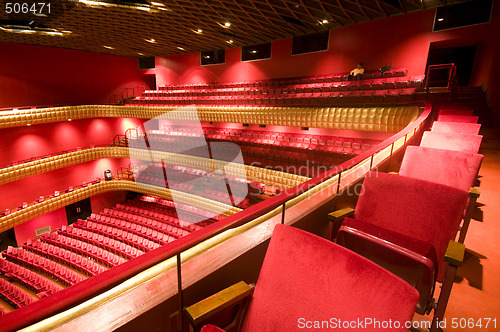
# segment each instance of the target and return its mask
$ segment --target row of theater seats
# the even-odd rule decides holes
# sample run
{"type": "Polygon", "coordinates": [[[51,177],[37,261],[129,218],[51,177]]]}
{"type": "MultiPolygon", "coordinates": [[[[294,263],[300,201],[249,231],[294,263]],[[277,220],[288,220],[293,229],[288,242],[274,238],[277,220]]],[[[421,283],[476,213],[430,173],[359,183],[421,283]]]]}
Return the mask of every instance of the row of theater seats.
{"type": "Polygon", "coordinates": [[[24,249],[38,254],[72,267],[84,273],[89,276],[93,276],[106,270],[104,267],[90,260],[84,258],[78,254],[66,249],[50,244],[37,241],[28,240],[22,247],[24,249]]]}
{"type": "Polygon", "coordinates": [[[70,237],[63,235],[61,233],[47,233],[41,236],[42,241],[59,247],[65,249],[73,251],[78,254],[92,258],[95,261],[110,268],[126,262],[126,259],[112,252],[105,250],[99,246],[70,237]]]}
{"type": "MultiPolygon", "coordinates": [[[[351,158],[353,149],[340,146],[324,146],[324,149],[320,149],[280,148],[280,146],[270,145],[264,147],[241,145],[240,150],[242,154],[244,163],[251,166],[269,169],[309,177],[313,177],[317,175],[321,172],[336,166],[351,158]]],[[[154,147],[159,150],[164,149],[170,152],[182,153],[187,155],[208,158],[208,150],[204,147],[195,148],[187,150],[182,147],[175,144],[169,144],[165,143],[165,145],[160,144],[154,147]]],[[[163,186],[165,181],[162,173],[156,172],[156,175],[151,173],[146,172],[137,177],[135,181],[163,186]]],[[[212,151],[212,158],[220,160],[232,161],[234,157],[234,147],[223,146],[217,150],[216,156],[212,151]]],[[[188,184],[177,185],[172,188],[188,192],[192,189],[186,187],[188,184]]],[[[129,143],[131,147],[138,147],[132,139],[129,143]]]]}
{"type": "Polygon", "coordinates": [[[196,195],[231,205],[236,204],[237,207],[246,208],[252,203],[256,202],[257,196],[265,191],[266,185],[261,183],[231,176],[217,174],[203,170],[177,166],[154,164],[149,164],[139,170],[135,169],[135,181],[138,182],[151,184],[196,195]],[[232,190],[229,196],[227,189],[227,185],[232,190]]]}
{"type": "Polygon", "coordinates": [[[465,248],[463,244],[478,194],[478,189],[474,187],[483,157],[478,152],[482,136],[477,135],[480,126],[476,123],[477,119],[469,114],[473,111],[442,109],[431,131],[424,133],[420,146],[409,146],[404,156],[399,174],[390,174],[370,172],[365,179],[356,209],[344,209],[331,214],[330,219],[334,224],[333,230],[340,224],[338,232],[332,231],[332,239],[336,233],[336,242],[364,256],[386,268],[405,280],[419,291],[419,299],[416,312],[420,314],[428,314],[434,308],[433,329],[437,331],[437,323],[443,319],[457,268],[461,265],[465,248]],[[442,284],[436,306],[433,297],[436,284],[442,284]],[[473,122],[466,124],[461,121],[473,122]]]}
{"type": "Polygon", "coordinates": [[[32,289],[36,292],[37,296],[41,298],[56,292],[62,289],[57,285],[51,282],[47,279],[26,268],[23,267],[3,259],[0,259],[0,273],[7,278],[25,285],[32,289]]]}
{"type": "Polygon", "coordinates": [[[143,92],[142,97],[160,97],[164,98],[171,97],[197,97],[220,96],[271,95],[291,94],[312,93],[321,93],[345,91],[384,90],[414,88],[418,90],[423,87],[424,75],[420,75],[409,77],[398,77],[371,79],[326,83],[304,84],[295,84],[277,88],[271,87],[248,87],[228,88],[186,89],[164,90],[147,90],[143,92]]]}
{"type": "Polygon", "coordinates": [[[413,101],[416,88],[397,88],[390,90],[369,90],[316,92],[270,94],[254,95],[256,94],[240,95],[214,96],[167,97],[153,97],[143,96],[134,98],[131,104],[151,104],[169,106],[173,106],[181,104],[212,105],[230,105],[251,106],[255,105],[276,106],[319,106],[345,104],[368,104],[391,103],[401,103],[413,101]]]}
{"type": "Polygon", "coordinates": [[[22,265],[35,271],[39,271],[47,275],[56,279],[60,282],[70,286],[84,280],[84,277],[73,270],[65,266],[47,258],[38,255],[30,251],[12,247],[9,246],[6,250],[2,252],[2,256],[11,261],[22,265]]]}
{"type": "Polygon", "coordinates": [[[3,279],[0,279],[0,296],[7,300],[8,302],[16,307],[21,307],[29,304],[35,301],[32,297],[3,279]]]}
{"type": "Polygon", "coordinates": [[[82,150],[95,148],[98,147],[107,147],[110,145],[89,145],[91,146],[83,147],[77,147],[72,149],[60,151],[56,152],[58,153],[54,153],[43,155],[37,156],[22,160],[17,160],[9,164],[7,164],[0,166],[0,168],[4,168],[34,161],[46,158],[48,158],[65,154],[82,150]]]}
{"type": "MultiPolygon", "coordinates": [[[[185,218],[190,218],[186,216],[190,214],[193,216],[193,220],[199,220],[199,216],[204,216],[203,220],[196,223],[190,223],[187,225],[181,226],[193,231],[195,231],[212,223],[223,219],[224,217],[219,215],[215,215],[211,212],[206,211],[198,208],[180,203],[174,203],[173,201],[157,197],[147,196],[141,196],[137,199],[129,201],[126,204],[131,208],[138,208],[138,212],[136,213],[158,217],[157,213],[167,216],[176,217],[176,211],[182,210],[185,218]]],[[[119,209],[122,205],[118,204],[115,208],[119,209]]],[[[127,205],[123,208],[127,210],[127,205]]]]}
{"type": "MultiPolygon", "coordinates": [[[[306,150],[320,150],[332,152],[329,147],[341,147],[353,150],[334,151],[340,153],[345,153],[358,154],[380,143],[380,140],[343,137],[339,136],[311,135],[287,133],[280,133],[261,131],[248,131],[232,129],[206,128],[203,131],[206,137],[210,141],[231,141],[242,145],[246,145],[256,147],[264,147],[279,146],[282,150],[286,150],[290,149],[297,152],[301,149],[306,150]]],[[[166,131],[172,132],[172,128],[165,128],[166,131]]]]}
{"type": "MultiPolygon", "coordinates": [[[[245,131],[233,129],[203,128],[203,135],[199,128],[169,126],[164,128],[164,132],[147,132],[148,144],[152,149],[177,153],[181,153],[208,158],[208,150],[204,147],[200,147],[200,138],[204,136],[208,142],[230,142],[238,144],[241,150],[245,164],[260,167],[265,167],[281,171],[288,167],[291,173],[310,177],[319,174],[320,170],[325,170],[335,166],[371,148],[380,142],[378,140],[314,135],[292,134],[257,131],[245,131]]],[[[216,157],[213,152],[212,158],[232,161],[234,157],[232,149],[222,147],[216,157]]],[[[138,139],[129,139],[128,146],[139,148],[144,146],[142,137],[138,139]]]]}
{"type": "MultiPolygon", "coordinates": [[[[158,90],[169,90],[192,89],[218,89],[244,87],[283,87],[292,85],[337,82],[343,82],[348,81],[348,73],[341,73],[339,74],[335,74],[305,77],[299,78],[280,79],[253,81],[220,83],[196,84],[168,85],[160,86],[158,90]]],[[[403,77],[407,76],[407,68],[403,67],[392,69],[383,73],[379,71],[366,71],[363,75],[363,79],[375,79],[395,77],[403,77]]]]}
{"type": "Polygon", "coordinates": [[[55,191],[54,193],[47,196],[40,196],[38,199],[31,202],[24,202],[19,206],[12,209],[6,209],[0,213],[0,217],[8,215],[12,212],[20,211],[29,207],[43,202],[47,199],[51,199],[55,197],[59,197],[62,194],[72,192],[77,189],[86,187],[90,185],[99,183],[103,178],[96,178],[94,181],[84,182],[80,185],[75,187],[71,186],[64,190],[60,191],[55,191]]]}
{"type": "Polygon", "coordinates": [[[70,226],[63,226],[52,233],[48,232],[34,240],[29,240],[19,248],[9,247],[1,253],[0,264],[0,298],[14,309],[28,305],[39,298],[49,296],[66,286],[70,286],[96,275],[167,243],[174,241],[220,219],[221,217],[206,218],[209,212],[179,204],[174,207],[173,202],[156,197],[143,196],[118,204],[113,208],[108,208],[99,214],[93,214],[86,220],[79,220],[70,226]],[[178,219],[176,208],[185,211],[192,220],[183,216],[185,225],[178,219]]]}
{"type": "Polygon", "coordinates": [[[328,147],[334,147],[353,148],[346,153],[360,153],[364,150],[367,150],[380,142],[380,140],[345,137],[338,136],[318,135],[303,134],[280,132],[217,128],[213,127],[200,129],[196,127],[182,126],[165,126],[162,132],[150,131],[147,137],[161,144],[166,144],[175,146],[176,141],[183,143],[191,137],[197,138],[203,136],[209,141],[224,141],[237,143],[239,145],[246,145],[254,147],[264,147],[279,146],[284,150],[290,149],[297,152],[301,150],[321,150],[328,151],[328,147]]]}

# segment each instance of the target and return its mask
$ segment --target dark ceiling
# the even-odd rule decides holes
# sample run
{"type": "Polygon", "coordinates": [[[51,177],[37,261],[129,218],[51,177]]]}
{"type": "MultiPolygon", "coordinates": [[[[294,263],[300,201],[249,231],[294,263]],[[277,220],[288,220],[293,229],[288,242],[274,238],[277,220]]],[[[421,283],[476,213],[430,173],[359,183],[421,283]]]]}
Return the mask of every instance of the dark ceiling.
{"type": "Polygon", "coordinates": [[[41,0],[3,0],[0,15],[0,41],[57,47],[126,56],[156,56],[252,45],[352,24],[464,1],[456,0],[327,0],[192,0],[132,0],[128,1],[112,0],[45,0],[46,5],[50,3],[50,14],[47,5],[41,8],[41,0]],[[24,9],[27,13],[14,13],[24,9]],[[12,4],[7,8],[8,1],[12,4]]]}

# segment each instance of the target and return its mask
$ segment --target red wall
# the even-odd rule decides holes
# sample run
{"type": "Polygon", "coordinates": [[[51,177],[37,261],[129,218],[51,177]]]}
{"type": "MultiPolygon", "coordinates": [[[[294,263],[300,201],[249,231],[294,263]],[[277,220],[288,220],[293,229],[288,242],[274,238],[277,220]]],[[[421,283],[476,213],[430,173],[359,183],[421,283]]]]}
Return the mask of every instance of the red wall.
{"type": "Polygon", "coordinates": [[[11,208],[19,206],[24,202],[29,202],[38,199],[40,195],[47,196],[57,191],[64,190],[71,186],[75,187],[85,182],[91,181],[97,178],[103,178],[105,170],[110,169],[114,175],[116,170],[121,167],[126,167],[130,163],[130,159],[116,159],[107,158],[92,161],[68,167],[37,175],[17,181],[2,185],[0,189],[0,212],[7,208],[11,208]]]}
{"type": "MultiPolygon", "coordinates": [[[[36,235],[35,231],[46,226],[50,226],[52,232],[63,225],[67,225],[67,220],[65,208],[60,209],[28,221],[14,228],[17,243],[20,245],[24,243],[29,239],[35,239],[36,235]]],[[[110,192],[101,194],[90,198],[92,210],[93,213],[99,213],[106,207],[113,207],[116,203],[125,201],[125,192],[121,191],[122,192],[110,192]]]]}
{"type": "Polygon", "coordinates": [[[126,195],[124,191],[119,191],[115,192],[109,192],[98,195],[90,198],[91,202],[92,212],[96,214],[103,212],[104,208],[108,208],[112,207],[117,203],[121,203],[126,201],[126,195]]]}
{"type": "Polygon", "coordinates": [[[57,210],[52,212],[41,216],[24,223],[14,228],[16,239],[19,246],[26,242],[27,240],[36,238],[36,230],[47,226],[51,226],[51,232],[63,225],[67,225],[67,220],[65,210],[64,208],[57,210]]]}
{"type": "MultiPolygon", "coordinates": [[[[110,145],[116,133],[123,134],[128,128],[135,128],[143,123],[144,119],[118,118],[98,118],[92,119],[77,120],[11,128],[1,129],[2,139],[0,143],[0,165],[4,165],[38,156],[91,145],[110,145]]],[[[0,186],[0,211],[20,205],[25,201],[33,201],[41,195],[47,196],[58,190],[63,190],[71,186],[76,186],[99,177],[103,177],[104,170],[110,169],[114,174],[119,167],[126,167],[131,162],[127,159],[100,159],[34,176],[0,186]]]]}
{"type": "Polygon", "coordinates": [[[483,84],[488,90],[494,113],[500,121],[500,88],[499,83],[500,69],[495,60],[500,59],[500,5],[498,1],[494,3],[491,23],[436,32],[432,32],[435,10],[432,9],[334,29],[330,31],[330,39],[328,51],[291,56],[291,39],[273,41],[271,59],[247,62],[240,62],[241,48],[226,49],[226,64],[206,66],[200,66],[200,53],[193,53],[156,58],[156,80],[158,85],[256,80],[274,78],[279,78],[349,72],[359,62],[363,62],[366,69],[375,70],[386,64],[391,64],[395,67],[403,66],[408,68],[408,75],[419,75],[425,72],[428,53],[431,43],[439,43],[442,47],[477,46],[477,52],[471,84],[476,85],[483,84]]]}
{"type": "Polygon", "coordinates": [[[47,47],[8,43],[0,43],[0,107],[36,105],[85,104],[98,104],[107,103],[112,94],[121,94],[125,87],[146,86],[144,73],[138,69],[137,59],[133,58],[47,47]]]}
{"type": "Polygon", "coordinates": [[[92,145],[111,144],[116,134],[124,134],[127,129],[131,128],[135,128],[144,122],[144,119],[117,118],[96,118],[94,119],[86,119],[36,125],[1,129],[2,138],[0,141],[0,165],[10,164],[14,161],[18,161],[71,149],[78,147],[84,147],[92,145]]]}
{"type": "Polygon", "coordinates": [[[366,69],[373,70],[378,69],[384,65],[392,63],[393,67],[404,66],[409,68],[409,75],[415,75],[424,73],[429,42],[427,33],[431,31],[435,11],[424,11],[417,13],[397,16],[386,19],[358,24],[331,30],[328,51],[291,56],[291,39],[278,40],[273,42],[271,59],[247,62],[241,62],[241,48],[226,49],[226,63],[220,65],[200,66],[200,53],[194,53],[164,57],[157,57],[156,62],[157,85],[191,83],[239,81],[327,74],[348,72],[356,66],[357,62],[363,62],[366,69]]]}

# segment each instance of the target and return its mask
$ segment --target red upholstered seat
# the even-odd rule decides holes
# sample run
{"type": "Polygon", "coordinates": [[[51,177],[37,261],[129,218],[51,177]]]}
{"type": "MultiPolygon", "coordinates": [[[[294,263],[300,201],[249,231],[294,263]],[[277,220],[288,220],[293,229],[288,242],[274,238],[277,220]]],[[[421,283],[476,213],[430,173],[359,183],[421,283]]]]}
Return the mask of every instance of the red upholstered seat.
{"type": "Polygon", "coordinates": [[[437,121],[449,122],[453,122],[472,123],[477,123],[479,118],[477,116],[457,115],[439,115],[437,121]]]}
{"type": "Polygon", "coordinates": [[[465,108],[458,108],[454,107],[454,108],[441,107],[439,111],[439,115],[453,115],[468,116],[472,116],[473,114],[473,110],[465,108]]]}
{"type": "MultiPolygon", "coordinates": [[[[449,240],[454,239],[457,232],[468,196],[467,191],[419,179],[377,172],[369,172],[363,185],[364,190],[358,201],[354,218],[361,221],[371,223],[383,228],[426,242],[430,241],[436,249],[438,259],[442,262],[442,268],[444,264],[443,258],[449,240]]],[[[443,269],[439,270],[441,277],[443,269]]]]}
{"type": "Polygon", "coordinates": [[[434,121],[431,131],[440,132],[450,133],[463,134],[471,134],[478,135],[480,130],[481,125],[477,123],[470,123],[452,122],[434,121]]]}
{"type": "Polygon", "coordinates": [[[450,240],[455,239],[468,198],[468,191],[411,177],[374,172],[369,172],[364,181],[362,192],[359,197],[354,216],[354,221],[346,219],[346,223],[340,227],[337,237],[337,242],[378,263],[409,282],[419,290],[420,296],[417,312],[424,313],[429,310],[435,281],[443,281],[445,266],[444,256],[450,240]]]}
{"type": "Polygon", "coordinates": [[[468,191],[474,184],[483,159],[483,155],[467,152],[456,151],[414,146],[408,146],[403,159],[399,173],[401,175],[424,180],[431,181],[468,191]]]}
{"type": "Polygon", "coordinates": [[[426,131],[424,132],[420,146],[441,149],[460,151],[467,152],[478,153],[483,136],[479,135],[465,134],[458,134],[426,131]]]}
{"type": "MultiPolygon", "coordinates": [[[[399,174],[405,176],[431,181],[442,184],[469,191],[474,185],[483,159],[483,155],[467,152],[455,151],[413,146],[409,146],[404,156],[399,174]]],[[[463,224],[461,228],[459,242],[464,243],[469,224],[479,195],[479,190],[473,190],[463,219],[463,224]]]]}
{"type": "MultiPolygon", "coordinates": [[[[411,321],[418,296],[415,289],[398,277],[366,259],[323,238],[289,226],[278,224],[275,228],[243,325],[242,331],[298,331],[303,329],[300,324],[313,321],[329,323],[331,318],[347,321],[355,321],[369,317],[383,321],[411,321]]],[[[202,331],[221,331],[213,326],[206,326],[202,331]]],[[[323,330],[328,329],[323,324],[323,330]]],[[[367,330],[374,330],[373,326],[367,330]]]]}

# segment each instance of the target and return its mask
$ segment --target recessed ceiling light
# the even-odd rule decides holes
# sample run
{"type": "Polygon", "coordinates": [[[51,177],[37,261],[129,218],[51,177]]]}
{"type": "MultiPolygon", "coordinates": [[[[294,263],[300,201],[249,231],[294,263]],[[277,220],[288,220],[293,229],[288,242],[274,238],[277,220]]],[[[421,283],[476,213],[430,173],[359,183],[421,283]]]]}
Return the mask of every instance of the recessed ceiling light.
{"type": "Polygon", "coordinates": [[[205,55],[204,58],[209,59],[211,57],[209,55],[205,55]]]}
{"type": "Polygon", "coordinates": [[[326,19],[324,19],[320,22],[323,24],[326,24],[330,22],[326,19]]]}
{"type": "Polygon", "coordinates": [[[438,18],[438,20],[439,22],[444,21],[444,18],[438,18]]]}
{"type": "Polygon", "coordinates": [[[230,27],[231,25],[231,23],[229,22],[225,22],[224,25],[226,27],[230,27]]]}
{"type": "Polygon", "coordinates": [[[164,6],[164,4],[163,3],[155,2],[151,2],[152,5],[157,6],[164,6]]]}
{"type": "Polygon", "coordinates": [[[137,7],[137,9],[145,11],[149,11],[152,9],[148,7],[137,7]]]}
{"type": "Polygon", "coordinates": [[[233,42],[233,40],[228,40],[227,43],[232,44],[233,42]]]}
{"type": "Polygon", "coordinates": [[[137,53],[138,55],[143,56],[145,54],[141,53],[137,53]]]}
{"type": "Polygon", "coordinates": [[[180,50],[186,50],[182,47],[176,47],[180,50]]]}
{"type": "Polygon", "coordinates": [[[144,41],[146,41],[150,43],[156,43],[155,39],[147,39],[144,41]]]}
{"type": "Polygon", "coordinates": [[[112,49],[111,50],[115,48],[110,46],[104,45],[103,47],[108,49],[112,49]]]}
{"type": "Polygon", "coordinates": [[[204,32],[203,31],[202,29],[198,29],[193,32],[200,34],[204,32]]]}
{"type": "Polygon", "coordinates": [[[257,50],[253,50],[249,53],[253,53],[253,54],[257,53],[257,50]]]}

